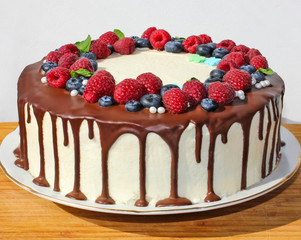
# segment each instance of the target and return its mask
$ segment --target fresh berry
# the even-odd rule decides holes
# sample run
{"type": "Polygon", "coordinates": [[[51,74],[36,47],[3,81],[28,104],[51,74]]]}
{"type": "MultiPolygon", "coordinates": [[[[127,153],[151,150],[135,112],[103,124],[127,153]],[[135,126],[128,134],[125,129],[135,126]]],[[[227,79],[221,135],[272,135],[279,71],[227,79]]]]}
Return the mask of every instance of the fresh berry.
{"type": "Polygon", "coordinates": [[[62,54],[56,51],[51,51],[51,53],[50,51],[46,57],[46,61],[50,61],[53,62],[58,63],[60,58],[62,55],[62,54]]]}
{"type": "Polygon", "coordinates": [[[191,35],[193,36],[189,36],[183,43],[183,47],[185,51],[191,53],[195,53],[196,51],[196,47],[201,44],[202,44],[202,41],[200,37],[199,36],[191,35]]]}
{"type": "Polygon", "coordinates": [[[91,52],[87,52],[80,54],[80,58],[84,58],[83,57],[88,59],[97,60],[97,58],[95,54],[91,52]]]}
{"type": "Polygon", "coordinates": [[[251,74],[251,77],[255,79],[257,82],[265,80],[265,77],[263,73],[259,72],[253,72],[255,73],[251,74]]]}
{"type": "Polygon", "coordinates": [[[244,65],[238,68],[241,70],[247,71],[249,74],[253,74],[256,70],[254,66],[250,65],[244,65]]]}
{"type": "Polygon", "coordinates": [[[152,47],[157,50],[163,50],[166,43],[170,41],[171,41],[171,37],[169,33],[166,31],[162,29],[158,29],[158,30],[153,31],[151,35],[149,40],[150,40],[152,47]]]}
{"type": "Polygon", "coordinates": [[[157,108],[161,106],[162,106],[162,99],[161,95],[157,94],[147,94],[143,96],[142,97],[140,101],[144,108],[149,108],[153,106],[153,107],[157,108]]]}
{"type": "Polygon", "coordinates": [[[252,83],[252,79],[251,75],[247,72],[242,70],[236,69],[232,69],[225,74],[223,78],[223,82],[225,82],[229,83],[233,86],[236,91],[241,90],[245,91],[249,88],[250,88],[252,83]]]}
{"type": "MultiPolygon", "coordinates": [[[[137,48],[138,47],[137,40],[140,39],[138,36],[130,36],[130,38],[132,38],[134,40],[135,44],[135,48],[137,48]]],[[[147,40],[148,40],[148,39],[147,38],[147,40]]]]}
{"type": "Polygon", "coordinates": [[[200,44],[202,45],[198,45],[196,48],[196,53],[201,56],[210,57],[211,57],[213,49],[207,45],[205,44],[200,44]]]}
{"type": "Polygon", "coordinates": [[[88,81],[90,79],[84,76],[81,75],[77,77],[83,82],[84,80],[88,81]]]}
{"type": "Polygon", "coordinates": [[[223,48],[217,48],[213,50],[212,55],[213,57],[218,58],[222,58],[228,54],[229,54],[229,51],[227,49],[223,48]]]}
{"type": "Polygon", "coordinates": [[[73,90],[77,90],[82,86],[82,82],[81,79],[77,78],[71,78],[66,82],[65,89],[70,92],[73,90]]]}
{"type": "Polygon", "coordinates": [[[139,101],[135,100],[129,100],[125,105],[125,109],[129,112],[135,112],[140,111],[143,107],[141,103],[139,101]]]}
{"type": "Polygon", "coordinates": [[[91,102],[93,103],[98,101],[100,97],[107,96],[113,96],[114,91],[115,87],[115,80],[113,76],[108,72],[104,70],[102,70],[97,72],[97,74],[96,74],[90,78],[87,84],[83,95],[85,99],[87,102],[91,102]]]}
{"type": "Polygon", "coordinates": [[[67,44],[62,46],[58,49],[58,52],[63,55],[67,53],[73,53],[77,55],[77,56],[79,55],[79,51],[77,47],[73,44],[67,44]]]}
{"type": "Polygon", "coordinates": [[[268,63],[266,59],[266,58],[261,55],[258,55],[254,57],[250,60],[250,65],[254,66],[256,70],[260,68],[267,69],[268,69],[268,63]]]}
{"type": "MultiPolygon", "coordinates": [[[[218,77],[210,77],[206,79],[203,84],[205,87],[207,91],[209,86],[209,85],[214,82],[218,82],[216,81],[222,82],[222,79],[218,77]]],[[[218,70],[217,68],[216,70],[218,70]]]]}
{"type": "Polygon", "coordinates": [[[175,53],[179,53],[183,51],[183,47],[182,42],[178,41],[170,41],[166,43],[164,47],[165,51],[168,52],[175,53]]]}
{"type": "Polygon", "coordinates": [[[253,48],[249,50],[245,56],[245,58],[248,64],[250,62],[252,58],[258,55],[262,55],[259,50],[253,48]]]}
{"type": "Polygon", "coordinates": [[[158,29],[155,27],[151,27],[147,29],[143,32],[143,33],[141,37],[142,38],[150,40],[150,37],[152,33],[156,30],[158,29]]]}
{"type": "Polygon", "coordinates": [[[211,42],[206,44],[206,45],[212,48],[212,50],[216,49],[216,45],[218,44],[211,42]]]}
{"type": "Polygon", "coordinates": [[[57,67],[48,72],[46,76],[48,84],[53,87],[62,88],[64,88],[66,84],[66,83],[71,77],[69,70],[65,68],[59,67],[57,67]]]}
{"type": "Polygon", "coordinates": [[[200,35],[199,36],[201,40],[203,45],[204,44],[211,43],[212,41],[211,37],[205,34],[202,34],[200,35]]]}
{"type": "Polygon", "coordinates": [[[139,48],[150,48],[152,47],[150,41],[148,39],[142,38],[138,38],[135,42],[136,46],[139,48]]]}
{"type": "Polygon", "coordinates": [[[105,107],[112,106],[114,104],[114,100],[113,97],[109,96],[105,96],[101,97],[98,101],[99,106],[105,107]]]}
{"type": "Polygon", "coordinates": [[[182,91],[187,94],[188,102],[192,105],[197,105],[202,99],[206,97],[206,89],[204,85],[198,80],[194,78],[193,78],[190,80],[185,82],[183,85],[182,91]]]}
{"type": "Polygon", "coordinates": [[[110,49],[106,46],[108,45],[104,43],[104,42],[99,39],[92,41],[91,44],[90,48],[90,52],[94,53],[96,55],[97,59],[103,59],[109,56],[111,53],[110,49]]]}
{"type": "Polygon", "coordinates": [[[50,62],[46,62],[42,64],[41,69],[46,73],[52,69],[59,66],[58,65],[56,62],[54,62],[48,61],[50,62]]]}
{"type": "Polygon", "coordinates": [[[211,71],[210,74],[210,78],[217,78],[221,80],[222,80],[223,76],[227,73],[226,72],[220,69],[215,69],[211,71]]]}
{"type": "Polygon", "coordinates": [[[246,64],[242,53],[238,52],[233,52],[229,53],[228,55],[226,55],[224,59],[232,61],[235,63],[236,67],[239,67],[246,64]]]}
{"type": "Polygon", "coordinates": [[[227,72],[228,71],[231,69],[236,68],[238,67],[236,66],[235,62],[229,60],[223,59],[218,63],[217,68],[218,69],[220,69],[227,72]]]}
{"type": "Polygon", "coordinates": [[[236,45],[238,46],[234,46],[231,50],[231,54],[233,52],[239,52],[243,54],[243,56],[246,55],[249,50],[250,50],[247,46],[243,45],[236,45]]]}
{"type": "Polygon", "coordinates": [[[96,72],[98,68],[98,64],[97,61],[92,59],[88,59],[91,63],[95,73],[95,70],[96,72]]]}
{"type": "Polygon", "coordinates": [[[94,72],[93,66],[92,65],[90,61],[86,58],[82,58],[78,59],[75,63],[73,63],[69,69],[71,71],[76,71],[80,69],[85,69],[89,71],[90,72],[94,72]]]}
{"type": "Polygon", "coordinates": [[[171,89],[174,88],[178,88],[180,87],[174,84],[169,84],[162,86],[162,87],[160,91],[160,95],[163,96],[165,93],[166,92],[171,89]]]}
{"type": "Polygon", "coordinates": [[[121,104],[124,104],[131,100],[135,100],[140,101],[141,97],[145,94],[146,90],[145,87],[136,80],[134,79],[125,79],[119,83],[116,87],[114,93],[114,97],[115,101],[121,104]]]}
{"type": "Polygon", "coordinates": [[[68,68],[69,69],[73,63],[75,63],[78,59],[78,55],[77,55],[73,53],[68,53],[64,54],[59,60],[58,65],[60,67],[68,68]]]}
{"type": "Polygon", "coordinates": [[[218,104],[222,104],[223,105],[232,102],[235,96],[235,91],[232,85],[226,82],[222,82],[216,81],[218,82],[211,83],[208,89],[208,97],[215,100],[218,104]]]}
{"type": "Polygon", "coordinates": [[[86,87],[86,85],[81,85],[81,86],[78,90],[78,94],[81,95],[83,95],[84,91],[86,87]]]}
{"type": "Polygon", "coordinates": [[[135,43],[133,39],[128,37],[126,37],[121,39],[120,39],[116,42],[115,42],[113,46],[115,51],[122,55],[127,55],[133,53],[135,50],[135,43]]]}
{"type": "Polygon", "coordinates": [[[141,84],[146,88],[147,93],[159,94],[163,84],[162,85],[162,80],[157,76],[152,73],[148,72],[146,73],[141,74],[137,77],[137,81],[141,84]]]}
{"type": "Polygon", "coordinates": [[[113,31],[109,31],[105,33],[100,36],[99,39],[105,43],[107,46],[108,44],[113,45],[117,40],[118,42],[119,38],[116,33],[112,32],[113,31]]]}
{"type": "Polygon", "coordinates": [[[216,110],[218,108],[218,104],[217,101],[213,100],[215,99],[208,98],[204,98],[203,100],[202,98],[200,105],[201,103],[201,106],[204,110],[208,112],[212,112],[216,110]]]}
{"type": "Polygon", "coordinates": [[[165,93],[163,96],[163,102],[167,110],[171,113],[175,114],[185,112],[188,107],[188,101],[187,96],[181,89],[177,88],[173,88],[165,93]]]}
{"type": "Polygon", "coordinates": [[[219,43],[218,43],[216,47],[219,48],[224,48],[228,50],[230,52],[232,48],[236,46],[235,42],[231,40],[227,39],[228,40],[224,40],[219,43]]]}
{"type": "Polygon", "coordinates": [[[114,47],[112,45],[108,44],[107,46],[110,51],[110,53],[111,55],[114,51],[115,53],[114,47]]]}

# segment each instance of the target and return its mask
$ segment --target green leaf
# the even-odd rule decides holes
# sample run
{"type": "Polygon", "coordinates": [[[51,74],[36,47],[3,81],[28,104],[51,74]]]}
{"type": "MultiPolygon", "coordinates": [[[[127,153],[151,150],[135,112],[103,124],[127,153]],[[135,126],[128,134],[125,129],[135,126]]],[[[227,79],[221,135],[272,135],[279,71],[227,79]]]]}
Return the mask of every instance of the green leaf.
{"type": "Polygon", "coordinates": [[[122,32],[118,29],[114,29],[114,33],[120,38],[118,39],[121,39],[125,37],[124,33],[122,32]]]}
{"type": "Polygon", "coordinates": [[[256,71],[261,72],[264,74],[269,75],[271,75],[275,72],[273,70],[269,68],[270,69],[266,69],[260,68],[256,71]]]}
{"type": "Polygon", "coordinates": [[[88,36],[85,40],[80,42],[76,42],[74,45],[79,49],[80,53],[89,52],[90,47],[91,43],[91,37],[89,34],[88,36]]]}
{"type": "Polygon", "coordinates": [[[175,39],[181,39],[185,40],[187,38],[181,37],[177,37],[176,35],[175,39]]]}
{"type": "Polygon", "coordinates": [[[79,77],[77,76],[81,75],[85,77],[91,77],[94,73],[91,72],[85,69],[81,69],[74,71],[73,69],[70,73],[72,78],[75,77],[79,77]]]}

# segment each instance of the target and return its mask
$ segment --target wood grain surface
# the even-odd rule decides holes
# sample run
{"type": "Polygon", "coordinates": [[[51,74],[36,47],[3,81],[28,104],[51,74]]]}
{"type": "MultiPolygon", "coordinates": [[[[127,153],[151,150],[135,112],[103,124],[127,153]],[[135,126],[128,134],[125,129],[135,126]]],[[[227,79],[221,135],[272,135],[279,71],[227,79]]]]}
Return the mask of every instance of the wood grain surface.
{"type": "MultiPolygon", "coordinates": [[[[61,205],[38,197],[22,189],[8,179],[0,169],[0,239],[117,239],[184,239],[250,239],[254,240],[261,239],[277,239],[281,240],[290,239],[301,239],[301,175],[299,171],[287,182],[277,189],[259,198],[234,206],[206,212],[176,215],[158,216],[136,216],[100,213],[87,211],[61,205]]],[[[0,143],[6,135],[17,127],[17,123],[0,123],[0,143]]],[[[283,125],[296,136],[301,143],[301,125],[283,125]]]]}

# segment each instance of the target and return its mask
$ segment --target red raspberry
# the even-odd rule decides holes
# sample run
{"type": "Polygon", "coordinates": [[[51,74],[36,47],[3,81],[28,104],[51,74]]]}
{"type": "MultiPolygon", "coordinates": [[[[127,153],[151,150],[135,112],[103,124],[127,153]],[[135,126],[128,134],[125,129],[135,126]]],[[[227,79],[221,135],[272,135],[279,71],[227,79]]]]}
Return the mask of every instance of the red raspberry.
{"type": "Polygon", "coordinates": [[[163,96],[163,102],[167,110],[171,113],[175,114],[184,112],[188,107],[188,100],[187,96],[183,91],[178,88],[172,88],[172,89],[167,91],[163,96]]]}
{"type": "Polygon", "coordinates": [[[58,63],[60,58],[62,55],[62,54],[56,51],[51,51],[51,53],[50,51],[46,57],[46,61],[49,61],[58,63]]]}
{"type": "Polygon", "coordinates": [[[268,63],[266,59],[266,58],[261,55],[258,55],[254,57],[250,60],[250,65],[254,66],[256,70],[260,68],[267,69],[268,69],[268,63]]]}
{"type": "Polygon", "coordinates": [[[113,96],[115,88],[115,80],[113,76],[108,72],[104,70],[100,70],[102,71],[97,72],[97,74],[93,76],[89,79],[83,94],[83,96],[87,102],[89,102],[93,103],[98,101],[101,97],[106,96],[113,96]]]}
{"type": "Polygon", "coordinates": [[[218,64],[216,68],[219,69],[226,71],[226,72],[230,70],[230,69],[237,68],[236,63],[231,60],[222,59],[218,64]]]}
{"type": "Polygon", "coordinates": [[[243,56],[246,55],[249,50],[249,48],[247,46],[243,45],[236,45],[238,46],[234,46],[231,50],[231,54],[233,52],[238,52],[242,53],[243,56]]]}
{"type": "Polygon", "coordinates": [[[206,89],[204,85],[198,80],[194,78],[192,78],[192,79],[185,82],[183,86],[182,91],[187,95],[189,103],[192,105],[196,105],[199,104],[202,99],[206,97],[206,89]]]}
{"type": "Polygon", "coordinates": [[[71,77],[69,70],[67,68],[57,67],[48,72],[46,76],[48,84],[53,87],[62,88],[64,88],[68,79],[72,78],[71,77]]]}
{"type": "Polygon", "coordinates": [[[244,59],[243,54],[240,52],[232,52],[228,54],[224,59],[228,60],[229,61],[233,61],[235,64],[237,68],[241,66],[246,64],[246,63],[244,59]]]}
{"type": "Polygon", "coordinates": [[[211,43],[212,41],[211,37],[205,34],[202,34],[200,35],[199,36],[201,40],[203,45],[204,44],[211,43]]]}
{"type": "Polygon", "coordinates": [[[103,59],[109,56],[111,53],[110,49],[107,46],[102,40],[98,39],[93,41],[92,40],[90,48],[90,52],[94,53],[96,55],[97,59],[103,59]]]}
{"type": "Polygon", "coordinates": [[[133,53],[135,50],[135,43],[133,39],[128,37],[126,37],[121,39],[120,39],[114,43],[113,48],[114,46],[114,50],[122,55],[127,55],[133,53]]]}
{"type": "Polygon", "coordinates": [[[257,56],[258,55],[262,55],[259,50],[253,48],[249,50],[245,56],[246,61],[249,63],[253,57],[257,56]]]}
{"type": "Polygon", "coordinates": [[[114,93],[114,97],[115,101],[121,104],[124,104],[131,100],[135,100],[139,101],[146,91],[145,87],[136,80],[134,79],[125,79],[119,83],[116,87],[114,93]]]}
{"type": "Polygon", "coordinates": [[[202,41],[200,37],[199,36],[191,35],[193,36],[189,36],[184,42],[183,40],[183,47],[185,51],[191,53],[195,53],[196,49],[197,46],[203,43],[202,42],[202,41]]]}
{"type": "Polygon", "coordinates": [[[98,38],[106,44],[108,44],[113,45],[117,40],[118,42],[119,38],[114,32],[110,31],[109,31],[105,33],[100,36],[100,37],[98,38]]]}
{"type": "Polygon", "coordinates": [[[142,38],[144,38],[150,40],[150,37],[153,31],[157,30],[157,28],[155,27],[150,27],[144,31],[141,37],[142,38]]]}
{"type": "Polygon", "coordinates": [[[208,97],[218,102],[218,103],[223,105],[232,102],[235,96],[235,91],[232,85],[226,82],[221,82],[217,81],[210,84],[208,88],[208,97]]]}
{"type": "Polygon", "coordinates": [[[73,53],[77,55],[79,55],[79,51],[77,47],[73,44],[68,44],[61,46],[58,50],[58,52],[62,54],[63,55],[67,53],[73,53]]]}
{"type": "Polygon", "coordinates": [[[90,61],[86,58],[82,58],[78,59],[75,63],[73,63],[69,69],[71,71],[76,71],[80,69],[84,69],[88,70],[88,71],[93,73],[94,71],[93,67],[90,61]]]}
{"type": "Polygon", "coordinates": [[[163,50],[166,43],[170,41],[171,41],[171,37],[169,33],[166,31],[162,29],[158,29],[158,30],[153,31],[151,35],[149,40],[150,40],[152,47],[157,50],[163,50]]]}
{"type": "Polygon", "coordinates": [[[78,56],[75,54],[71,53],[67,53],[65,54],[59,59],[58,66],[61,67],[67,68],[69,69],[73,63],[74,63],[78,60],[78,56]]]}
{"type": "Polygon", "coordinates": [[[231,40],[227,39],[228,40],[224,40],[217,44],[216,48],[223,48],[227,49],[229,52],[233,49],[232,48],[236,46],[235,42],[231,40]]]}
{"type": "Polygon", "coordinates": [[[141,74],[137,77],[137,81],[145,87],[148,94],[159,94],[163,84],[162,85],[162,80],[158,77],[152,73],[148,72],[149,73],[145,73],[141,74]]]}
{"type": "Polygon", "coordinates": [[[229,83],[233,86],[236,91],[241,90],[245,91],[246,90],[251,87],[252,83],[252,79],[251,75],[247,72],[242,70],[236,69],[232,69],[225,74],[223,78],[223,82],[225,82],[229,83]]]}

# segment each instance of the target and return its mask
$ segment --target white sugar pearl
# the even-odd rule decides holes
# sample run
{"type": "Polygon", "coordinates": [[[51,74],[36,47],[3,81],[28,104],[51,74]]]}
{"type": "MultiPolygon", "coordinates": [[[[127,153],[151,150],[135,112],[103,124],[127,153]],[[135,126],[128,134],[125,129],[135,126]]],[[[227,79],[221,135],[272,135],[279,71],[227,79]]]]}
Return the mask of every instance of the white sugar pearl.
{"type": "Polygon", "coordinates": [[[70,93],[71,96],[76,96],[78,93],[78,91],[74,89],[74,91],[73,89],[70,93]]]}
{"type": "Polygon", "coordinates": [[[44,76],[45,72],[44,70],[43,70],[41,70],[41,74],[43,74],[44,76]]]}
{"type": "Polygon", "coordinates": [[[157,111],[156,107],[153,106],[149,108],[150,113],[156,113],[157,111]]]}
{"type": "Polygon", "coordinates": [[[242,90],[238,90],[237,93],[238,96],[245,95],[244,91],[242,90]]]}
{"type": "Polygon", "coordinates": [[[256,80],[253,76],[252,78],[252,85],[255,85],[256,84],[256,80]]]}
{"type": "Polygon", "coordinates": [[[269,80],[264,80],[264,81],[266,84],[266,86],[270,86],[271,84],[269,80]]]}
{"type": "Polygon", "coordinates": [[[43,62],[44,64],[46,61],[46,59],[44,59],[43,62]]]}
{"type": "Polygon", "coordinates": [[[86,85],[88,82],[88,80],[83,80],[82,83],[82,85],[86,85]]]}
{"type": "Polygon", "coordinates": [[[42,83],[47,83],[47,78],[46,77],[42,77],[41,80],[42,83]]]}
{"type": "Polygon", "coordinates": [[[267,86],[265,82],[266,81],[261,81],[260,83],[262,87],[266,87],[267,86]]]}
{"type": "Polygon", "coordinates": [[[238,91],[235,91],[235,96],[238,97],[238,91]]]}
{"type": "Polygon", "coordinates": [[[164,107],[160,107],[157,109],[159,114],[160,113],[162,113],[160,114],[165,113],[165,108],[164,107]]]}
{"type": "Polygon", "coordinates": [[[245,100],[245,95],[239,95],[239,99],[241,100],[245,100]]]}
{"type": "Polygon", "coordinates": [[[262,88],[262,85],[260,83],[256,83],[255,86],[255,88],[260,89],[262,88]]]}

